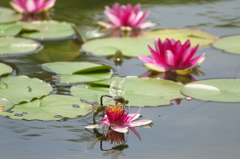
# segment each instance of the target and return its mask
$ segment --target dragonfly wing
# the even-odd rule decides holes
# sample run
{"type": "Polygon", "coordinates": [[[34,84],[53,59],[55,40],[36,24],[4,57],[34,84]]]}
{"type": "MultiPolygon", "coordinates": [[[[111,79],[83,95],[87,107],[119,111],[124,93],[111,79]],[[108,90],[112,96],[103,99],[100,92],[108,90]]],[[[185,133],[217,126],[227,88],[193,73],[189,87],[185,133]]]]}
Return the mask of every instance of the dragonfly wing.
{"type": "Polygon", "coordinates": [[[114,80],[115,81],[111,81],[113,82],[111,83],[109,88],[109,92],[111,96],[117,96],[118,94],[118,83],[114,80]]]}
{"type": "Polygon", "coordinates": [[[118,96],[123,96],[124,92],[124,87],[125,87],[127,82],[126,78],[123,78],[118,87],[118,96]]]}

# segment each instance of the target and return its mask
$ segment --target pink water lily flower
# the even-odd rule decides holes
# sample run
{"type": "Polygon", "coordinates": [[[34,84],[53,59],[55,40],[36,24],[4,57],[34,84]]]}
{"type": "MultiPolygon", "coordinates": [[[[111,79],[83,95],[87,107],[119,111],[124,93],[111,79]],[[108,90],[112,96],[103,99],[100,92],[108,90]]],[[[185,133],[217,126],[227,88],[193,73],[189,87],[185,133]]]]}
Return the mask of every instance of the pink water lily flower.
{"type": "Polygon", "coordinates": [[[106,114],[100,122],[101,123],[84,127],[87,128],[92,128],[105,127],[109,127],[113,130],[121,133],[125,133],[128,132],[128,128],[131,128],[135,127],[149,124],[153,121],[149,120],[135,120],[140,117],[139,111],[140,113],[140,108],[135,114],[131,114],[125,113],[125,109],[123,107],[116,105],[112,106],[114,107],[107,106],[106,109],[106,114]]]}
{"type": "Polygon", "coordinates": [[[145,12],[141,11],[141,4],[137,4],[133,7],[131,4],[123,5],[122,6],[118,3],[115,3],[111,8],[108,6],[105,7],[105,9],[104,13],[111,23],[102,22],[98,22],[98,24],[104,27],[109,28],[115,28],[130,29],[134,28],[135,29],[145,29],[147,28],[156,25],[150,22],[142,22],[146,19],[150,12],[149,10],[145,12]]]}
{"type": "Polygon", "coordinates": [[[31,14],[43,12],[46,12],[54,6],[56,0],[14,0],[10,2],[11,6],[18,12],[20,13],[31,14]]]}
{"type": "Polygon", "coordinates": [[[138,55],[138,58],[144,62],[144,66],[150,69],[158,72],[175,71],[178,73],[179,70],[186,73],[186,72],[190,72],[186,70],[190,70],[193,68],[197,66],[204,61],[205,57],[205,53],[202,54],[196,57],[193,57],[195,54],[197,50],[199,45],[195,46],[194,48],[190,48],[191,42],[190,44],[190,40],[188,40],[183,44],[179,41],[180,40],[176,41],[173,39],[166,39],[165,41],[161,41],[160,37],[159,39],[155,40],[154,45],[155,43],[155,50],[150,46],[148,46],[149,49],[152,55],[151,57],[147,56],[138,55]]]}

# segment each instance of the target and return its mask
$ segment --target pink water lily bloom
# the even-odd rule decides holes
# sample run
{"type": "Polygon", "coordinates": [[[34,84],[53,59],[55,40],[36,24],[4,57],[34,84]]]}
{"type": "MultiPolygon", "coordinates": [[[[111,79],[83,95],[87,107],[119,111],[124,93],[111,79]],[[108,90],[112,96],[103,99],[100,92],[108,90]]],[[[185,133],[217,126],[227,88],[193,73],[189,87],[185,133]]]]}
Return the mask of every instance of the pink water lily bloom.
{"type": "Polygon", "coordinates": [[[43,12],[46,12],[54,6],[56,0],[14,0],[10,2],[11,5],[17,12],[27,14],[31,14],[43,12]]]}
{"type": "Polygon", "coordinates": [[[138,58],[144,62],[144,66],[152,70],[159,72],[175,71],[184,70],[189,70],[197,66],[204,61],[205,57],[205,53],[202,54],[196,57],[193,57],[198,49],[198,45],[193,48],[190,48],[191,42],[190,44],[190,40],[188,40],[183,44],[179,41],[180,40],[176,41],[173,39],[168,39],[168,38],[164,41],[163,42],[160,38],[155,40],[154,45],[155,43],[155,50],[150,46],[148,46],[149,49],[152,55],[151,57],[147,56],[138,55],[138,58]]]}
{"type": "Polygon", "coordinates": [[[149,120],[135,120],[140,117],[139,111],[140,113],[140,108],[136,113],[132,114],[125,113],[125,109],[117,105],[116,105],[112,107],[107,106],[106,109],[106,114],[100,122],[99,124],[87,126],[84,128],[90,128],[105,127],[109,127],[113,130],[121,133],[125,133],[128,132],[128,128],[132,129],[133,127],[140,126],[149,124],[153,121],[149,120]]]}
{"type": "Polygon", "coordinates": [[[111,23],[102,22],[98,22],[98,24],[104,27],[109,28],[127,28],[132,29],[130,28],[139,29],[145,29],[147,28],[156,25],[150,22],[142,22],[146,19],[150,12],[149,10],[145,12],[141,11],[141,4],[137,4],[133,7],[131,4],[123,5],[122,6],[118,3],[115,3],[111,8],[108,6],[105,7],[105,9],[104,13],[111,23]]]}

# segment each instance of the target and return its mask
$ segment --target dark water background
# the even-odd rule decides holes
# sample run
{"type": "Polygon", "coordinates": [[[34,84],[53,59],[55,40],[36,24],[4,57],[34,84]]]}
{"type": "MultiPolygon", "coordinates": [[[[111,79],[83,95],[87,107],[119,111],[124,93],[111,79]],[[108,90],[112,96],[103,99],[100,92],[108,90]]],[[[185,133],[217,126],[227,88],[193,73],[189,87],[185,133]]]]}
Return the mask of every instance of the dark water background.
{"type": "MultiPolygon", "coordinates": [[[[90,123],[91,117],[84,118],[70,119],[66,121],[52,121],[48,122],[12,120],[4,117],[0,117],[0,158],[7,159],[57,159],[98,158],[112,158],[119,153],[118,158],[144,159],[148,158],[155,159],[163,158],[168,159],[239,159],[240,153],[239,149],[240,147],[240,103],[222,103],[194,100],[190,101],[182,100],[180,104],[173,103],[173,105],[153,108],[146,107],[141,110],[141,114],[144,118],[153,120],[153,124],[151,129],[145,128],[136,128],[141,136],[142,142],[131,132],[128,134],[127,141],[128,148],[121,152],[116,152],[113,154],[100,150],[98,142],[93,149],[89,149],[88,145],[93,139],[90,133],[83,128],[90,123]]],[[[151,14],[147,20],[157,23],[156,28],[198,28],[217,36],[225,36],[235,34],[240,34],[240,0],[148,0],[134,1],[130,2],[134,4],[138,2],[142,3],[144,10],[151,9],[151,14]]],[[[106,20],[103,14],[104,5],[112,5],[115,1],[105,0],[106,1],[92,0],[85,1],[81,0],[58,0],[54,8],[52,15],[53,19],[60,21],[65,21],[75,23],[79,25],[96,26],[96,21],[101,20],[106,20]]],[[[52,77],[52,74],[42,70],[39,64],[52,61],[81,61],[85,60],[114,65],[112,60],[109,61],[101,57],[87,57],[77,54],[71,56],[64,52],[59,52],[60,55],[55,54],[51,56],[47,56],[39,54],[7,58],[0,58],[0,61],[4,62],[14,67],[16,75],[26,75],[43,79],[52,77]]],[[[210,46],[198,50],[198,53],[206,52],[206,59],[201,65],[200,70],[204,72],[206,76],[195,76],[196,80],[214,78],[240,78],[240,55],[237,55],[225,53],[210,46]]],[[[124,61],[121,67],[117,69],[116,76],[139,75],[144,73],[148,70],[142,66],[142,62],[135,58],[124,61]]],[[[79,49],[80,45],[72,40],[69,41],[53,42],[42,42],[53,47],[57,47],[61,44],[71,45],[73,49],[79,49]]],[[[69,94],[68,87],[63,86],[51,81],[54,88],[54,93],[61,94],[69,94]]],[[[7,0],[1,0],[0,6],[5,7],[10,7],[7,0]]],[[[105,143],[105,148],[110,149],[113,145],[105,143]]],[[[120,0],[121,5],[131,1],[120,0]]],[[[137,108],[129,108],[130,112],[135,112],[137,108]]]]}

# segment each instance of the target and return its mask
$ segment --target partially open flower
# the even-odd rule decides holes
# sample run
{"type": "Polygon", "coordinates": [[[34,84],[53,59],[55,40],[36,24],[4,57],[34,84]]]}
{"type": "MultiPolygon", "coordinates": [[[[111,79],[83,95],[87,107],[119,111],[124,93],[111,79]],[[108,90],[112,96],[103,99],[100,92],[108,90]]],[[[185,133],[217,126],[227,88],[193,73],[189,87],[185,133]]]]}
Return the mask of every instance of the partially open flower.
{"type": "Polygon", "coordinates": [[[11,5],[17,12],[27,14],[33,14],[42,12],[46,12],[51,9],[54,5],[56,0],[14,0],[10,2],[11,5]]]}
{"type": "Polygon", "coordinates": [[[88,128],[106,127],[110,127],[113,130],[119,132],[124,133],[128,132],[128,128],[131,128],[144,125],[150,124],[153,121],[149,120],[135,120],[140,117],[139,111],[140,113],[140,109],[134,114],[129,114],[125,112],[125,108],[122,107],[118,105],[114,105],[113,107],[107,106],[106,109],[106,114],[100,122],[100,124],[93,125],[87,126],[85,127],[88,128]]]}
{"type": "Polygon", "coordinates": [[[149,14],[150,12],[149,10],[145,12],[141,11],[141,4],[138,4],[133,7],[131,4],[123,5],[122,6],[118,3],[115,3],[111,8],[108,6],[105,7],[105,11],[104,12],[106,16],[110,21],[111,23],[102,22],[98,22],[98,24],[104,27],[109,28],[120,28],[124,30],[139,29],[145,29],[147,28],[156,25],[150,22],[143,22],[149,14]]]}
{"type": "Polygon", "coordinates": [[[149,49],[152,55],[152,57],[145,56],[139,55],[138,58],[144,62],[144,66],[150,69],[155,71],[160,72],[174,71],[180,74],[187,74],[191,72],[191,69],[197,66],[204,61],[205,57],[204,58],[204,53],[196,57],[193,57],[198,49],[198,45],[193,48],[190,48],[191,42],[190,44],[190,40],[188,40],[183,44],[179,41],[180,40],[176,41],[173,39],[167,39],[163,41],[162,42],[160,38],[156,40],[155,39],[154,45],[155,43],[155,50],[150,46],[148,46],[149,49]]]}

